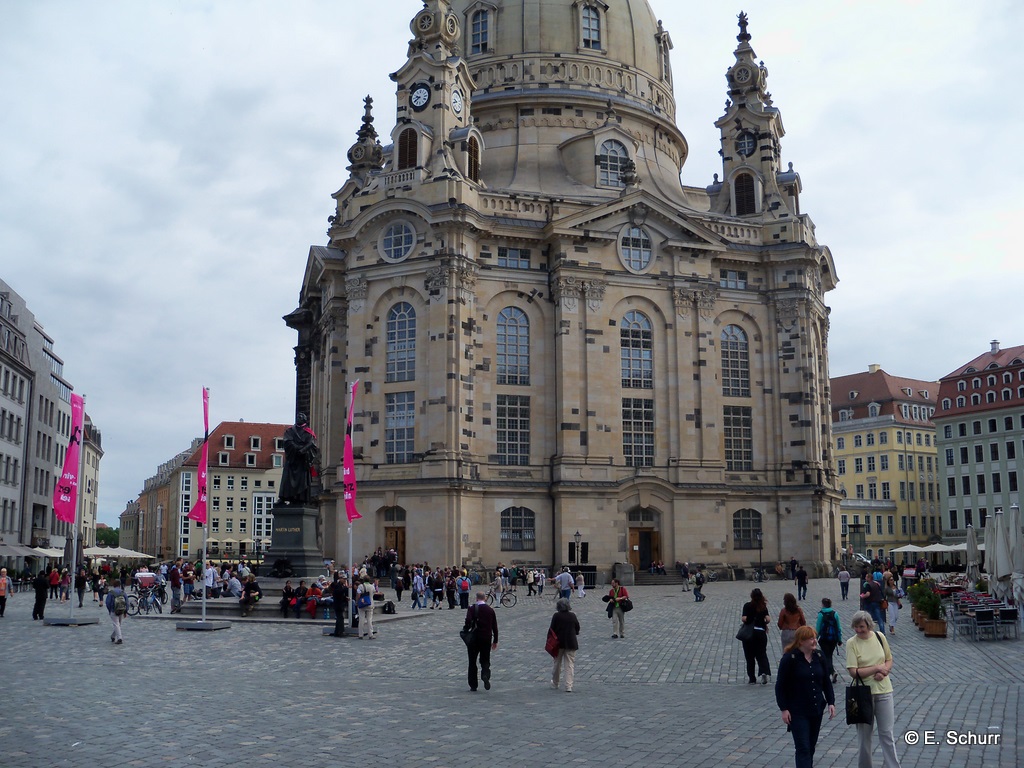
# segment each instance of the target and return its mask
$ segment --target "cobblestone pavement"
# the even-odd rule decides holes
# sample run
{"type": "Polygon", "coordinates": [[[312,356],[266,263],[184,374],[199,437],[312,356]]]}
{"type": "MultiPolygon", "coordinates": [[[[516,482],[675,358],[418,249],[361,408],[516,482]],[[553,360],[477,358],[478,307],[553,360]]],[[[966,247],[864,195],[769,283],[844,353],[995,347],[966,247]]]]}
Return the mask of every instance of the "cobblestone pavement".
{"type": "MultiPolygon", "coordinates": [[[[704,604],[673,587],[637,587],[630,590],[637,608],[626,617],[627,639],[614,640],[599,592],[573,603],[582,625],[573,694],[550,689],[550,661],[542,649],[553,604],[550,597],[521,599],[515,608],[497,608],[502,642],[492,656],[494,689],[470,694],[466,681],[466,655],[457,633],[463,619],[461,610],[417,611],[414,619],[381,621],[375,642],[324,636],[318,623],[241,621],[219,632],[179,632],[169,619],[139,618],[126,620],[124,646],[112,646],[106,612],[87,602],[85,610],[103,614],[99,626],[57,627],[31,621],[31,595],[15,594],[1,623],[3,715],[0,719],[0,767],[234,765],[257,767],[352,765],[532,767],[537,766],[792,766],[794,749],[775,705],[772,686],[746,685],[740,644],[733,638],[750,582],[707,584],[704,604]]],[[[956,766],[1016,768],[1024,764],[1024,744],[1017,732],[1024,716],[1024,641],[974,642],[925,638],[909,621],[909,609],[892,636],[898,746],[903,768],[956,766]],[[999,737],[999,744],[947,746],[947,730],[969,737],[999,737]]],[[[835,721],[824,723],[815,762],[820,767],[856,765],[855,729],[844,724],[841,705],[835,721]]],[[[805,609],[812,618],[823,595],[832,597],[846,627],[856,603],[840,601],[836,582],[812,581],[805,609]]],[[[774,614],[792,584],[778,581],[762,585],[774,614]]],[[[768,650],[774,665],[781,654],[776,630],[768,650]]],[[[67,607],[49,604],[49,616],[66,615],[67,607]]],[[[406,598],[397,618],[410,614],[406,598]]]]}

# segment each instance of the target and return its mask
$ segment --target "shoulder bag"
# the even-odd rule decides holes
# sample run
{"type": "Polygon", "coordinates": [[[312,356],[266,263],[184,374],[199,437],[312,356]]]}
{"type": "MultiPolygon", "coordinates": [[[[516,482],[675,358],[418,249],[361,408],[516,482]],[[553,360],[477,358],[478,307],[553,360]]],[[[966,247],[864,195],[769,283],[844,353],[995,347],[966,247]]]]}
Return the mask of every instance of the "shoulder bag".
{"type": "Polygon", "coordinates": [[[624,613],[633,610],[633,604],[631,600],[627,597],[619,601],[618,605],[624,613]]]}
{"type": "Polygon", "coordinates": [[[873,724],[873,703],[871,689],[861,679],[859,674],[853,684],[846,687],[846,724],[873,724]]]}
{"type": "Polygon", "coordinates": [[[559,653],[559,647],[560,649],[558,638],[553,629],[549,628],[545,646],[545,651],[554,658],[557,658],[559,653]]]}
{"type": "Polygon", "coordinates": [[[476,624],[476,619],[475,606],[469,610],[470,614],[473,618],[469,628],[464,628],[460,630],[460,637],[468,648],[471,644],[476,624]]]}
{"type": "Polygon", "coordinates": [[[743,622],[740,628],[736,635],[736,639],[742,642],[748,641],[754,638],[755,629],[752,622],[743,622]]]}

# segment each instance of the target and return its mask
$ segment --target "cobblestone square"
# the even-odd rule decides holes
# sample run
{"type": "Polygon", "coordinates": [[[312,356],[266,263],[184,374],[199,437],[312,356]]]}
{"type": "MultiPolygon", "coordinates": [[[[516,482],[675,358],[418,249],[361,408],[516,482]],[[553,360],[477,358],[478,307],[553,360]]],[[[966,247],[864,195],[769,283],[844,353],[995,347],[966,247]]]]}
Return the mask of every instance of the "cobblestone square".
{"type": "MultiPolygon", "coordinates": [[[[7,768],[57,766],[243,765],[247,767],[367,765],[448,766],[792,766],[794,748],[777,711],[772,686],[746,686],[740,643],[733,638],[752,583],[708,583],[703,604],[675,586],[630,588],[636,607],[626,618],[627,638],[614,641],[599,591],[573,603],[582,625],[573,694],[552,690],[544,639],[553,604],[551,597],[527,598],[523,587],[517,607],[497,608],[501,643],[492,656],[494,689],[470,694],[466,681],[466,654],[458,635],[462,610],[410,611],[407,596],[397,616],[378,621],[377,642],[325,637],[318,622],[237,621],[229,630],[205,633],[175,631],[173,618],[127,619],[124,646],[112,646],[106,613],[87,600],[84,610],[103,614],[98,626],[54,627],[31,621],[31,594],[15,594],[2,621],[4,717],[0,719],[0,766],[7,768]]],[[[1024,764],[1021,738],[1024,641],[980,642],[926,638],[909,622],[909,606],[890,639],[895,654],[896,729],[903,768],[954,766],[1013,768],[1024,764]],[[947,730],[968,737],[999,737],[997,745],[947,745],[947,730]]],[[[842,719],[842,687],[837,685],[838,717],[823,725],[815,765],[824,767],[856,765],[855,733],[842,719]]],[[[856,601],[841,602],[836,581],[814,580],[803,606],[812,623],[823,595],[831,597],[846,629],[856,601]]],[[[775,615],[792,583],[775,581],[762,585],[775,615]]],[[[768,649],[774,667],[781,653],[776,629],[768,649]]],[[[49,603],[47,616],[67,615],[67,607],[49,603]]]]}

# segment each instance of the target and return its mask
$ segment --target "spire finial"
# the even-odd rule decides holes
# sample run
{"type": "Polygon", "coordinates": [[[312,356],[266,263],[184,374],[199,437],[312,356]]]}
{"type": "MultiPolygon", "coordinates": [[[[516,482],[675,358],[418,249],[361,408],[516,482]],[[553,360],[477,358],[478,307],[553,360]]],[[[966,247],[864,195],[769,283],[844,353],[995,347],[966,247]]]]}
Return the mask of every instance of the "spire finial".
{"type": "Polygon", "coordinates": [[[748,21],[748,17],[746,13],[741,11],[737,18],[738,18],[738,25],[740,29],[740,33],[737,36],[737,40],[742,43],[751,41],[751,35],[747,32],[748,21]]]}

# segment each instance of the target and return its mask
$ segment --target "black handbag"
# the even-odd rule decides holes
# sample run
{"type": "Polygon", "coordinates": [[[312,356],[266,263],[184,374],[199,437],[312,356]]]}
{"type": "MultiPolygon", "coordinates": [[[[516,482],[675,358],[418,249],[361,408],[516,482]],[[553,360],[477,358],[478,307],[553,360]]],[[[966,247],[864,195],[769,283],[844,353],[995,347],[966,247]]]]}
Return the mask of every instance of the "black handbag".
{"type": "Polygon", "coordinates": [[[859,674],[854,683],[846,687],[846,724],[873,724],[873,702],[871,689],[860,679],[859,674]]]}
{"type": "Polygon", "coordinates": [[[461,638],[467,647],[471,646],[476,626],[476,619],[475,606],[469,610],[469,613],[472,617],[472,621],[470,627],[461,629],[459,633],[461,638]]]}
{"type": "Polygon", "coordinates": [[[618,604],[624,613],[633,610],[633,603],[629,598],[625,598],[620,600],[618,604]]]}
{"type": "Polygon", "coordinates": [[[754,638],[755,629],[752,623],[743,622],[736,635],[736,639],[742,641],[748,641],[754,638]]]}

